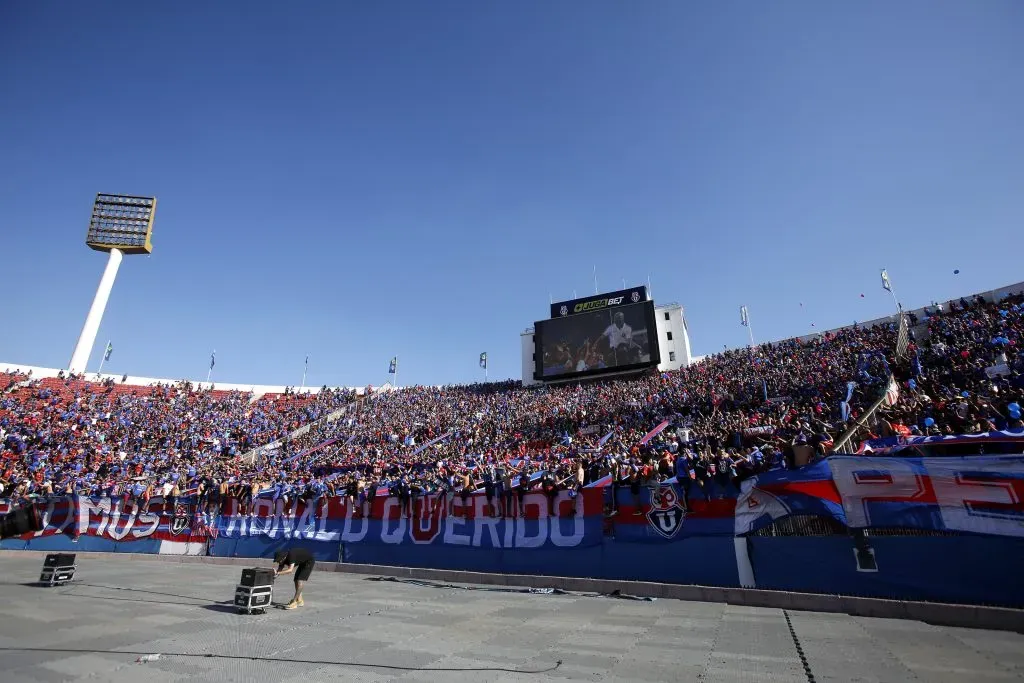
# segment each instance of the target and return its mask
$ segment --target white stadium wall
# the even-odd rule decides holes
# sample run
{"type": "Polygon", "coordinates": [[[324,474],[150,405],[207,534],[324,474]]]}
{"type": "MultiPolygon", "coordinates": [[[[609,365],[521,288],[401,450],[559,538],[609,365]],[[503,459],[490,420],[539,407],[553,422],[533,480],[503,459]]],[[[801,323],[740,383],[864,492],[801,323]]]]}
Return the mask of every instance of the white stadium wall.
{"type": "MultiPolygon", "coordinates": [[[[282,393],[287,389],[284,385],[267,385],[193,381],[193,386],[200,388],[207,388],[228,391],[250,392],[257,396],[269,393],[273,394],[282,393]]],[[[37,379],[52,377],[57,377],[61,369],[39,367],[22,364],[0,362],[0,372],[18,372],[22,374],[31,373],[31,379],[37,379]]],[[[123,383],[127,385],[147,387],[157,384],[170,385],[177,384],[183,380],[177,379],[161,379],[128,375],[123,383]]],[[[99,373],[84,373],[81,378],[93,382],[99,382],[109,379],[119,384],[125,375],[119,374],[99,373]]],[[[289,385],[298,394],[316,394],[320,392],[321,387],[307,387],[301,391],[296,387],[289,385]]],[[[363,393],[364,387],[354,388],[359,394],[363,393]]],[[[328,387],[335,390],[340,387],[328,387]]]]}

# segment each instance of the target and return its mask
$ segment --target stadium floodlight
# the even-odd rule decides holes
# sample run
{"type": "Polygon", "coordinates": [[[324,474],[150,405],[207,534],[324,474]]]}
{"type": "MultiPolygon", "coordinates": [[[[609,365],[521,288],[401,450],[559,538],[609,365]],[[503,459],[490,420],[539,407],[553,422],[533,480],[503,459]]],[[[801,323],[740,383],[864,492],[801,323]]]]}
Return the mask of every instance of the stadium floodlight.
{"type": "Polygon", "coordinates": [[[69,372],[84,374],[115,279],[124,254],[148,254],[152,252],[151,236],[156,206],[156,198],[98,193],[93,208],[86,239],[86,245],[95,250],[109,252],[109,257],[84,325],[69,364],[69,372]]]}
{"type": "Polygon", "coordinates": [[[123,253],[133,254],[152,253],[151,235],[156,203],[156,198],[139,197],[99,193],[95,201],[86,241],[87,245],[93,249],[103,251],[117,250],[123,253]]]}

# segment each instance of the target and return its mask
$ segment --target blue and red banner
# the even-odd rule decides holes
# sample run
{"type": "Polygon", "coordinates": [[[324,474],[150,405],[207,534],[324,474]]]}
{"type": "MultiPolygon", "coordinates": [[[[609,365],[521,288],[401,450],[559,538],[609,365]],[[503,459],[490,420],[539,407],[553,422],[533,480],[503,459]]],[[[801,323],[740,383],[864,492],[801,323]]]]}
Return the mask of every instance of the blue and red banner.
{"type": "Polygon", "coordinates": [[[550,499],[542,493],[530,493],[524,497],[522,511],[514,500],[511,509],[502,511],[501,502],[496,496],[491,503],[481,492],[468,496],[465,505],[459,495],[434,494],[418,496],[405,508],[396,496],[380,496],[369,502],[350,504],[342,497],[325,498],[308,505],[299,499],[293,501],[257,499],[250,514],[239,514],[232,500],[218,520],[218,536],[233,539],[259,536],[273,539],[292,538],[337,543],[441,545],[508,549],[512,548],[573,547],[599,545],[603,538],[602,490],[586,489],[577,497],[564,490],[550,499]]]}
{"type": "MultiPolygon", "coordinates": [[[[128,501],[121,497],[92,498],[81,496],[69,496],[49,499],[38,503],[44,525],[41,531],[25,534],[18,539],[25,542],[41,539],[62,537],[75,544],[83,537],[108,542],[128,543],[139,542],[141,552],[158,552],[162,554],[205,554],[206,540],[217,533],[213,520],[198,513],[196,505],[190,501],[180,501],[172,505],[157,500],[148,505],[128,501]]],[[[10,507],[7,501],[0,501],[0,514],[6,513],[10,507]]]]}
{"type": "Polygon", "coordinates": [[[755,531],[789,515],[811,515],[829,517],[850,528],[908,528],[925,530],[963,532],[999,536],[1024,537],[1024,456],[994,456],[974,455],[965,457],[889,458],[834,456],[793,472],[768,473],[745,482],[736,508],[735,533],[740,535],[755,531]]]}
{"type": "MultiPolygon", "coordinates": [[[[24,536],[22,540],[61,536],[76,541],[84,536],[110,542],[148,541],[158,552],[199,553],[209,539],[263,539],[268,542],[296,540],[334,544],[363,544],[383,546],[422,545],[499,549],[561,549],[599,546],[612,535],[618,543],[665,544],[696,537],[729,537],[749,534],[791,515],[824,517],[851,528],[906,528],[1024,538],[1024,456],[978,456],[926,458],[831,457],[798,470],[770,472],[745,481],[739,496],[732,486],[671,479],[654,487],[611,486],[606,479],[579,492],[561,491],[551,497],[536,490],[525,495],[521,509],[515,496],[504,501],[477,493],[468,496],[437,494],[418,496],[405,505],[397,497],[382,495],[371,501],[349,505],[344,497],[322,497],[310,502],[292,498],[257,498],[246,512],[230,499],[218,515],[201,513],[191,499],[181,499],[173,506],[156,499],[149,505],[119,497],[92,498],[77,496],[52,499],[39,503],[46,525],[42,531],[24,536]]],[[[8,508],[0,501],[0,514],[8,508]]]]}
{"type": "Polygon", "coordinates": [[[983,449],[992,444],[1001,444],[1014,445],[1018,453],[1024,446],[1024,427],[997,431],[989,431],[976,434],[958,435],[910,436],[893,436],[863,441],[858,448],[858,454],[876,455],[893,452],[909,448],[933,449],[937,447],[966,447],[974,449],[983,449]]]}

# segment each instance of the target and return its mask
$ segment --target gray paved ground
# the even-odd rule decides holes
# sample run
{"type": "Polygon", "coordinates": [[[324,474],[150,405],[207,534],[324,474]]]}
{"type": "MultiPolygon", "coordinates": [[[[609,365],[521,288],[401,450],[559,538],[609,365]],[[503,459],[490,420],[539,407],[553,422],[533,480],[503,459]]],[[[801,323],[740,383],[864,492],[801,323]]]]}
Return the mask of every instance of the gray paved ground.
{"type": "MultiPolygon", "coordinates": [[[[295,611],[272,610],[262,616],[238,615],[229,605],[241,569],[237,567],[79,557],[79,577],[75,584],[53,589],[27,585],[38,578],[39,557],[0,558],[0,680],[15,682],[82,680],[105,681],[287,681],[344,680],[375,681],[498,681],[569,680],[616,681],[810,681],[797,649],[799,643],[814,681],[1002,681],[1024,679],[1024,635],[933,626],[921,623],[666,600],[646,602],[609,598],[458,590],[373,580],[343,573],[315,573],[308,589],[306,607],[295,611]],[[170,656],[166,653],[259,656],[260,660],[170,656]],[[141,653],[165,653],[156,663],[135,663],[141,653]]],[[[275,600],[286,601],[290,585],[283,577],[275,600]]]]}

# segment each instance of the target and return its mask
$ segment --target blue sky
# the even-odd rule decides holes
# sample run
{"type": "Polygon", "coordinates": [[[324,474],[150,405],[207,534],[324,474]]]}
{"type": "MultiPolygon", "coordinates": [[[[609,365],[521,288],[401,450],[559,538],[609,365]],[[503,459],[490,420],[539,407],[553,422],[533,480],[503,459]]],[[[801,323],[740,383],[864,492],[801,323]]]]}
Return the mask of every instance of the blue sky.
{"type": "Polygon", "coordinates": [[[1012,0],[867,2],[431,2],[0,3],[0,246],[7,291],[0,360],[48,366],[66,366],[106,258],[83,245],[90,205],[97,191],[158,196],[153,257],[126,257],[100,331],[91,370],[107,338],[116,346],[109,371],[155,376],[204,378],[210,350],[217,349],[216,380],[298,384],[305,355],[310,354],[309,384],[382,384],[391,355],[400,356],[401,383],[465,382],[480,378],[476,355],[489,351],[492,378],[520,375],[519,333],[547,311],[548,299],[592,292],[592,267],[603,290],[652,279],[654,299],[683,303],[697,354],[745,343],[737,308],[746,303],[758,339],[777,339],[888,314],[892,303],[879,286],[878,269],[887,267],[900,298],[909,306],[1024,280],[1017,247],[1024,216],[1024,4],[1012,0]]]}

